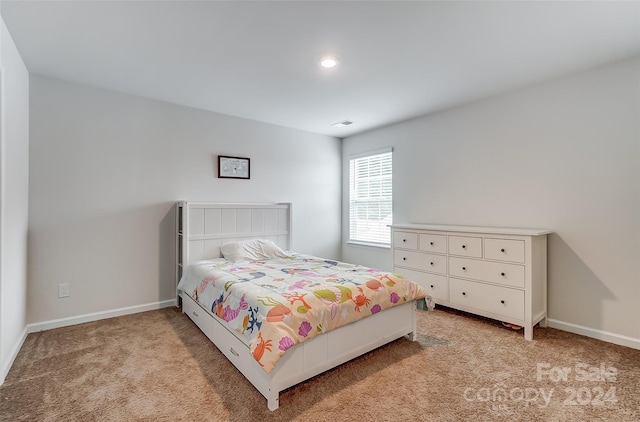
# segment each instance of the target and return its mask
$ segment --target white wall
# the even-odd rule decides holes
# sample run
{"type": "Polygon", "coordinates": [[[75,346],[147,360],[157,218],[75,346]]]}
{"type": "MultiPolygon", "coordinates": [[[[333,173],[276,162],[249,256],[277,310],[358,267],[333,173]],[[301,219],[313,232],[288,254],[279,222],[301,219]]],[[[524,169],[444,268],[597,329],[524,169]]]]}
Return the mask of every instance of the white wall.
{"type": "MultiPolygon", "coordinates": [[[[346,182],[349,154],[388,146],[394,146],[394,222],[403,222],[546,228],[555,230],[548,243],[548,308],[550,318],[596,331],[605,331],[640,341],[640,300],[640,59],[636,58],[535,86],[495,98],[442,112],[345,139],[343,143],[343,176],[346,182]]],[[[390,251],[350,246],[344,243],[342,259],[391,269],[390,251]]],[[[343,181],[343,242],[348,234],[347,185],[343,181]]]]}
{"type": "Polygon", "coordinates": [[[0,72],[2,76],[2,84],[0,88],[0,109],[2,114],[0,126],[0,291],[0,384],[2,383],[26,335],[27,254],[29,143],[29,79],[28,72],[2,19],[0,19],[0,72]]]}
{"type": "Polygon", "coordinates": [[[298,251],[334,258],[340,257],[341,143],[339,139],[107,91],[40,76],[31,75],[31,118],[29,242],[29,322],[33,323],[167,300],[175,297],[174,266],[174,202],[178,200],[233,202],[293,202],[293,248],[298,251]],[[251,157],[251,180],[217,179],[217,154],[251,157]],[[57,299],[58,283],[71,283],[71,297],[57,299]]]}

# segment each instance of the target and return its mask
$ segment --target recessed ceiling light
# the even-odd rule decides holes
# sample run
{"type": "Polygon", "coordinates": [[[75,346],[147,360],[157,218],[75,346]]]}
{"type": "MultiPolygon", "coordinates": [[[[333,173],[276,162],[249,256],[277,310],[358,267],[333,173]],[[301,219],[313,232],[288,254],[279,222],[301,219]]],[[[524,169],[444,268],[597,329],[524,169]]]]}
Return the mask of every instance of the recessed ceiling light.
{"type": "Polygon", "coordinates": [[[354,122],[348,120],[345,120],[332,124],[333,127],[345,127],[353,124],[354,122]]]}
{"type": "Polygon", "coordinates": [[[336,57],[330,56],[326,56],[321,59],[320,64],[323,67],[327,68],[331,68],[335,67],[338,63],[338,59],[336,57]]]}

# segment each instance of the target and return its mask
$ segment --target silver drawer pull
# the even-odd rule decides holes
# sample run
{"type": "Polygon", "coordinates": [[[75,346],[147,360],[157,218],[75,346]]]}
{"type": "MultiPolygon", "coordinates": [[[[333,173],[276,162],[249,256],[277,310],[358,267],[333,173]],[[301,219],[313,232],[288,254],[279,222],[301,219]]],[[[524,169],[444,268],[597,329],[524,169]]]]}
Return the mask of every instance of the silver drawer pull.
{"type": "Polygon", "coordinates": [[[196,316],[194,317],[199,317],[199,315],[195,312],[197,311],[192,311],[192,315],[196,316]]]}
{"type": "Polygon", "coordinates": [[[230,351],[233,355],[237,357],[238,355],[239,357],[239,353],[233,349],[233,346],[232,348],[231,346],[230,351]]]}

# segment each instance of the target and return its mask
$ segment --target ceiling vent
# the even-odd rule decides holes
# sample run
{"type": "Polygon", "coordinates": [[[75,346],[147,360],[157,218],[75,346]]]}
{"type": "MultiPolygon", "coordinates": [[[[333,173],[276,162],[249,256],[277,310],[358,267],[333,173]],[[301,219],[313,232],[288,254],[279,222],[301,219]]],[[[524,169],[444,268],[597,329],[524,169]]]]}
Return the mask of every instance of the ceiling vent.
{"type": "Polygon", "coordinates": [[[353,122],[348,120],[345,120],[332,124],[333,127],[345,127],[353,124],[353,122]]]}

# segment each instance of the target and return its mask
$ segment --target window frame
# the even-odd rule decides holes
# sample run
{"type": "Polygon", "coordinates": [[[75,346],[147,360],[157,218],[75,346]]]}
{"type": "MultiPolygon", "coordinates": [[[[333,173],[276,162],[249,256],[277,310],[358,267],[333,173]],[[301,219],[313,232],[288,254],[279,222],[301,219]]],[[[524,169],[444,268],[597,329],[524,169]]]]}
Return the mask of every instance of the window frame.
{"type": "MultiPolygon", "coordinates": [[[[393,224],[393,147],[385,148],[349,155],[348,184],[348,229],[347,244],[388,249],[391,247],[391,235],[389,225],[393,224]],[[387,200],[390,211],[389,215],[390,219],[384,223],[386,239],[383,241],[367,240],[362,238],[362,236],[356,237],[359,233],[354,233],[353,216],[357,211],[353,209],[355,200],[353,198],[356,180],[359,179],[353,174],[355,170],[353,167],[357,160],[387,154],[389,155],[390,163],[389,161],[390,175],[387,177],[381,174],[380,178],[389,180],[388,189],[391,197],[387,200]]],[[[372,176],[367,175],[367,182],[371,182],[372,176]]],[[[378,231],[376,235],[380,235],[382,227],[378,227],[378,231]]],[[[385,201],[380,198],[380,202],[385,201]]],[[[379,203],[378,208],[382,208],[379,203]]]]}

